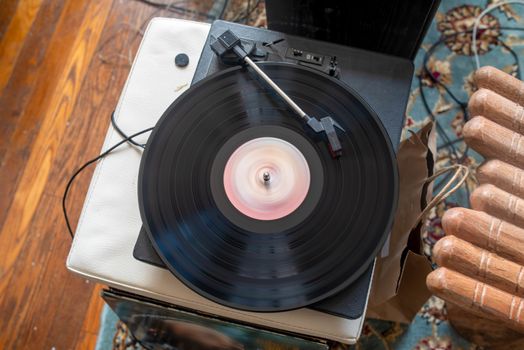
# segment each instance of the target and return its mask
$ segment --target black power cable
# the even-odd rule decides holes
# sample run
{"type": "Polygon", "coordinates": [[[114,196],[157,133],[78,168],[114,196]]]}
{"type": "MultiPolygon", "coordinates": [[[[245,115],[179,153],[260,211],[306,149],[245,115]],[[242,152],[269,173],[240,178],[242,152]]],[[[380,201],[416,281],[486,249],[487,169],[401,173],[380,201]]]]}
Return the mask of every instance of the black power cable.
{"type": "Polygon", "coordinates": [[[111,123],[113,127],[117,132],[117,133],[125,139],[127,139],[129,143],[135,146],[139,147],[143,149],[145,148],[145,144],[141,144],[133,140],[133,138],[131,138],[123,131],[121,129],[118,125],[116,121],[114,116],[115,112],[113,111],[111,115],[111,123]]]}
{"type": "Polygon", "coordinates": [[[105,157],[117,148],[123,144],[128,142],[132,140],[133,138],[153,130],[153,126],[126,137],[122,140],[111,147],[96,157],[83,164],[80,168],[77,169],[68,181],[62,199],[62,206],[64,218],[66,223],[69,234],[73,240],[74,236],[73,231],[68,217],[66,204],[67,198],[69,192],[73,182],[78,175],[86,168],[90,165],[105,157]]]}

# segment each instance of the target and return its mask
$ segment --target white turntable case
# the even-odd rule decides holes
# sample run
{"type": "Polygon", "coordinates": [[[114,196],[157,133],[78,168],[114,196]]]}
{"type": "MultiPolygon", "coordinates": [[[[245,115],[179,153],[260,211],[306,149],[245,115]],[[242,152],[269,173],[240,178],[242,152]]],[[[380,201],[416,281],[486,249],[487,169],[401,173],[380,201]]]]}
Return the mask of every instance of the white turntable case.
{"type": "MultiPolygon", "coordinates": [[[[141,151],[128,145],[124,145],[98,163],[87,195],[67,262],[68,269],[84,277],[115,288],[189,308],[253,324],[350,344],[355,342],[361,331],[364,317],[350,320],[306,308],[287,312],[269,313],[246,312],[222,306],[195,293],[178,280],[167,270],[136,260],[132,253],[141,225],[137,194],[137,182],[141,151]]],[[[149,23],[115,112],[115,117],[120,127],[130,134],[154,125],[164,111],[190,84],[209,30],[208,24],[176,19],[156,18],[149,23]],[[174,58],[178,53],[186,53],[191,60],[186,68],[175,67],[174,58]]],[[[104,143],[103,150],[120,141],[121,137],[110,126],[104,143]]],[[[136,139],[142,142],[146,141],[147,135],[136,139]]]]}

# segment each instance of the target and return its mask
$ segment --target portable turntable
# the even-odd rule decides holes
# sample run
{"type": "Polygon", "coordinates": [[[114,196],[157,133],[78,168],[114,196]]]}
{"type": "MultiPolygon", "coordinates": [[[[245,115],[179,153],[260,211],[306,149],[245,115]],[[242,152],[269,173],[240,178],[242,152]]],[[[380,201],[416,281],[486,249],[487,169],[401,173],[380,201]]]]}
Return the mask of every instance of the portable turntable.
{"type": "MultiPolygon", "coordinates": [[[[120,313],[134,308],[117,308],[111,293],[119,291],[126,300],[133,295],[166,302],[171,306],[294,335],[352,343],[360,333],[372,276],[374,259],[387,238],[396,204],[396,168],[394,154],[399,142],[413,71],[411,60],[221,21],[213,22],[201,53],[180,35],[203,37],[208,30],[205,25],[175,20],[155,19],[148,29],[115,114],[120,126],[131,132],[147,127],[165,111],[147,142],[144,155],[131,148],[101,161],[95,172],[68,261],[68,269],[116,288],[106,295],[106,301],[120,313]],[[228,29],[238,37],[249,56],[307,115],[319,121],[328,116],[338,125],[335,130],[341,151],[338,155],[327,132],[315,132],[252,69],[236,64],[234,56],[218,57],[210,45],[228,29]],[[172,74],[175,53],[188,53],[190,63],[186,70],[177,68],[178,84],[192,80],[191,87],[171,104],[177,85],[162,75],[172,74]],[[178,40],[177,49],[168,51],[173,39],[178,40]],[[275,154],[274,161],[267,163],[267,152],[275,154]],[[277,197],[265,200],[274,187],[277,197]]],[[[110,130],[105,146],[112,144],[117,136],[110,130]]]]}
{"type": "MultiPolygon", "coordinates": [[[[206,297],[228,306],[257,311],[276,311],[306,306],[351,318],[362,316],[370,281],[373,259],[387,236],[396,206],[397,178],[393,149],[398,144],[412,71],[412,64],[406,60],[216,20],[212,27],[193,80],[192,89],[178,99],[164,114],[151,137],[143,157],[139,192],[142,215],[146,222],[134,250],[135,258],[160,266],[166,266],[184,282],[206,297]],[[225,63],[212,51],[218,37],[229,32],[237,33],[251,58],[287,92],[312,115],[333,116],[342,126],[337,133],[342,140],[342,156],[333,161],[328,151],[332,146],[320,135],[315,135],[253,71],[238,64],[233,53],[225,63]],[[262,178],[272,166],[271,159],[252,160],[265,152],[279,152],[287,163],[297,154],[295,179],[287,184],[291,200],[276,199],[262,178]],[[261,188],[272,201],[268,207],[262,198],[259,208],[250,208],[240,185],[251,186],[247,178],[253,179],[253,196],[261,188]],[[198,262],[199,252],[190,250],[195,241],[201,242],[203,250],[216,253],[229,264],[240,264],[231,268],[209,256],[198,262]],[[301,240],[311,244],[295,256],[286,256],[299,244],[301,240]],[[252,159],[244,165],[229,165],[236,156],[252,159]],[[258,166],[260,171],[244,177],[242,172],[258,166]],[[300,203],[287,212],[286,208],[298,195],[300,203]],[[289,275],[281,278],[286,287],[277,288],[280,273],[289,275]],[[312,271],[306,280],[296,280],[297,276],[312,271]],[[366,86],[363,96],[352,88],[366,86]],[[236,178],[228,180],[232,170],[236,166],[236,178]],[[299,186],[302,179],[308,187],[305,191],[299,186]],[[205,279],[208,274],[214,275],[213,281],[205,279]],[[370,106],[362,96],[370,98],[370,106]],[[241,254],[247,261],[238,261],[241,254]],[[183,262],[195,262],[192,267],[183,262]],[[175,150],[182,154],[173,157],[175,150]],[[259,290],[254,286],[263,283],[259,290]]],[[[286,171],[277,167],[273,171],[286,171]]]]}

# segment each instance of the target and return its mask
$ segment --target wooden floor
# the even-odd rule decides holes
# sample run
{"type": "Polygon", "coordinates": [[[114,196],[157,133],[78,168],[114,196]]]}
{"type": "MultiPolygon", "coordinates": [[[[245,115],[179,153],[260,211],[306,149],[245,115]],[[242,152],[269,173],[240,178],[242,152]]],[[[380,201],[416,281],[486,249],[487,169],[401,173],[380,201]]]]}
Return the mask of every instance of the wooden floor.
{"type": "MultiPolygon", "coordinates": [[[[71,241],[67,233],[61,209],[61,199],[67,179],[78,166],[98,154],[113,110],[130,68],[129,57],[133,56],[142,36],[137,31],[154,15],[189,18],[184,15],[159,10],[135,1],[124,0],[0,0],[0,280],[0,349],[93,349],[96,341],[102,302],[98,295],[101,288],[68,272],[64,265],[71,241]]],[[[68,204],[74,228],[77,222],[93,169],[89,169],[75,182],[68,204]]],[[[194,1],[199,5],[183,4],[207,11],[211,1],[194,1]]]]}

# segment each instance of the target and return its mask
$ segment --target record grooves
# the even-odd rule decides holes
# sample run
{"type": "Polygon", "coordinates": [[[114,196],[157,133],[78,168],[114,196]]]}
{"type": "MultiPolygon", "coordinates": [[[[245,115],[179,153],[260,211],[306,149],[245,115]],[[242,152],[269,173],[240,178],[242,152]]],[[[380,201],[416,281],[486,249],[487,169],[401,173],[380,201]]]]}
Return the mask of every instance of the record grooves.
{"type": "Polygon", "coordinates": [[[138,192],[141,216],[149,237],[166,266],[189,287],[206,297],[221,304],[245,310],[262,311],[278,311],[303,307],[335,294],[346,287],[368,268],[390,229],[397,202],[397,169],[390,141],[377,116],[355,92],[339,81],[309,69],[282,63],[263,63],[261,68],[311,115],[333,117],[347,132],[338,134],[344,151],[340,158],[332,159],[322,137],[309,131],[266,87],[244,68],[231,68],[202,80],[177,99],[164,114],[150,137],[141,161],[138,192]],[[309,190],[295,210],[274,220],[262,220],[249,216],[237,209],[226,192],[224,174],[229,159],[238,148],[256,138],[264,141],[281,140],[297,149],[306,161],[309,172],[309,190]]]}

